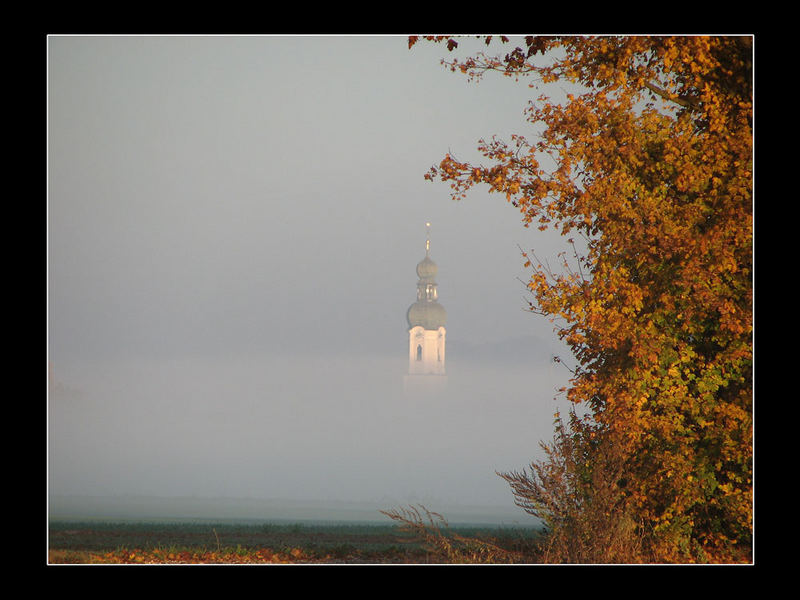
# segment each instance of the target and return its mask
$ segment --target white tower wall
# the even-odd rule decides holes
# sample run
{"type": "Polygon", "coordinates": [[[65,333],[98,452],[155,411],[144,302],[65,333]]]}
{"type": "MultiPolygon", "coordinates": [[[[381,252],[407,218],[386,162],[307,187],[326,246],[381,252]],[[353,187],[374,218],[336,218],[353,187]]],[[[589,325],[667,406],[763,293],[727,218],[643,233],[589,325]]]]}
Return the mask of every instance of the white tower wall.
{"type": "Polygon", "coordinates": [[[409,375],[445,375],[445,353],[446,331],[444,327],[440,327],[436,330],[427,330],[420,326],[415,326],[409,330],[409,375]]]}

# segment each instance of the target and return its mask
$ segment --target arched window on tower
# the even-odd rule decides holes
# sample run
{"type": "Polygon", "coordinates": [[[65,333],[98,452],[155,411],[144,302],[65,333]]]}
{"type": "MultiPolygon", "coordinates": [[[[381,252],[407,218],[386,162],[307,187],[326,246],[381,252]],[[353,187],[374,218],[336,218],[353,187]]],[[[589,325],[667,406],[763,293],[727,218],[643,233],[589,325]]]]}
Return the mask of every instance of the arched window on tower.
{"type": "Polygon", "coordinates": [[[417,361],[421,361],[422,359],[422,346],[420,345],[418,345],[416,351],[416,359],[417,361]]]}

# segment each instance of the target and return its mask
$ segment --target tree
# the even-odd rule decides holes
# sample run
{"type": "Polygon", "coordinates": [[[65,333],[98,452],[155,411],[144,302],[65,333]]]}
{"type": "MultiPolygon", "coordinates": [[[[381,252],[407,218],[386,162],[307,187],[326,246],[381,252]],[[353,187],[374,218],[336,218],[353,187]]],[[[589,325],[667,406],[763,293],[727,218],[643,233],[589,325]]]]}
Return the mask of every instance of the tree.
{"type": "MultiPolygon", "coordinates": [[[[533,251],[523,253],[524,265],[530,269],[531,311],[548,316],[575,356],[578,365],[565,393],[571,402],[589,407],[588,417],[571,419],[567,436],[578,441],[585,460],[565,464],[573,481],[592,482],[612,454],[620,458],[608,483],[613,494],[602,503],[606,518],[634,523],[638,560],[661,562],[750,561],[752,541],[752,55],[752,37],[636,37],[531,37],[502,56],[479,55],[442,62],[449,68],[476,80],[491,72],[532,80],[532,89],[567,82],[577,90],[560,102],[541,94],[526,109],[527,122],[543,129],[533,142],[518,134],[506,142],[495,138],[477,143],[487,164],[462,163],[449,153],[425,178],[449,182],[453,199],[461,199],[475,186],[486,186],[519,210],[525,227],[557,228],[577,249],[556,274],[533,251]]],[[[530,484],[544,484],[535,471],[546,463],[531,464],[532,473],[505,473],[520,504],[535,514],[548,513],[530,484]]],[[[581,510],[597,510],[592,484],[580,487],[581,510]]],[[[428,35],[426,39],[457,48],[458,38],[428,35]]],[[[420,38],[410,37],[409,48],[420,38]]]]}

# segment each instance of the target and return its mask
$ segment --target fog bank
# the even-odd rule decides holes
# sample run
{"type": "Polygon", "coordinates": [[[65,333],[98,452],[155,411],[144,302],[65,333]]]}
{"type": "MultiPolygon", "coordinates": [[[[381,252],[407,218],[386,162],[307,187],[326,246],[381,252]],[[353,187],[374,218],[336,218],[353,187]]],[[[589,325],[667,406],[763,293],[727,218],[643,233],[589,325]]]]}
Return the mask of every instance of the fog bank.
{"type": "Polygon", "coordinates": [[[508,486],[494,472],[522,468],[539,455],[538,441],[551,438],[554,389],[564,377],[559,365],[482,363],[475,357],[449,361],[446,388],[404,390],[405,357],[331,357],[262,355],[229,359],[180,359],[115,363],[96,361],[53,370],[49,407],[49,479],[51,495],[291,499],[336,502],[368,502],[380,508],[420,502],[434,510],[443,505],[514,506],[508,486]]]}

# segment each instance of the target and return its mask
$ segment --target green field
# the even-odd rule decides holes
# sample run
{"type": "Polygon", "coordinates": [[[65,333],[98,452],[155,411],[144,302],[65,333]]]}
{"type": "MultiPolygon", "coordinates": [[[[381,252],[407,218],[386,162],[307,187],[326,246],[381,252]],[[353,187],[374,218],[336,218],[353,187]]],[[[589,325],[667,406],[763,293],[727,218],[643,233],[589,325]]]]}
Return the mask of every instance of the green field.
{"type": "MultiPolygon", "coordinates": [[[[49,524],[48,547],[49,564],[117,562],[180,562],[184,563],[243,562],[363,563],[370,564],[443,562],[421,539],[394,524],[325,523],[313,522],[268,522],[255,524],[201,522],[177,523],[66,521],[53,521],[49,524]]],[[[532,543],[538,531],[531,528],[453,526],[447,532],[465,537],[490,540],[507,548],[521,548],[532,543]]]]}

